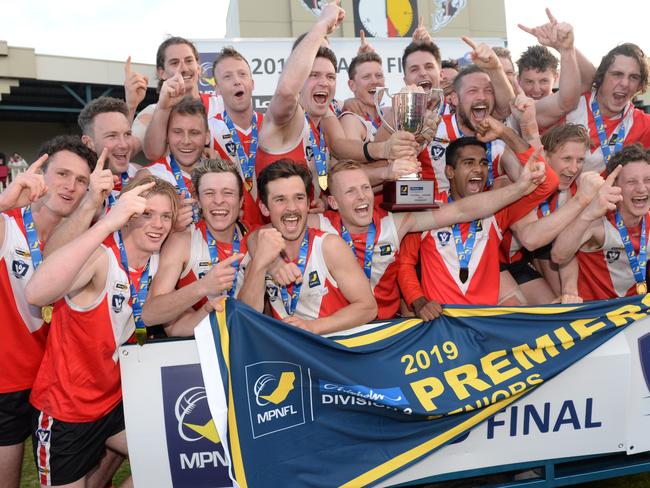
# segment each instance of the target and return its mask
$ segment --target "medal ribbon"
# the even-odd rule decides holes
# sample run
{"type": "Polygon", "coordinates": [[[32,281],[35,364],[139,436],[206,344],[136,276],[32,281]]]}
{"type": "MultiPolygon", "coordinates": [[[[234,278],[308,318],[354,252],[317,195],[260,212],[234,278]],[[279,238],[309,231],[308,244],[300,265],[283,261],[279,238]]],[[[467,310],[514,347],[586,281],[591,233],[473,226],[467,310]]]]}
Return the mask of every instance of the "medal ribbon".
{"type": "MultiPolygon", "coordinates": [[[[123,189],[129,181],[129,177],[128,172],[122,172],[120,176],[121,180],[121,188],[123,189]]],[[[108,207],[109,209],[115,204],[116,200],[111,191],[108,196],[108,207]]]]}
{"type": "MultiPolygon", "coordinates": [[[[612,155],[606,133],[605,125],[601,114],[598,102],[594,93],[591,103],[591,108],[595,123],[601,148],[606,165],[608,163],[612,155]]],[[[613,154],[618,153],[622,148],[626,133],[625,125],[624,125],[622,116],[619,126],[613,154]]]]}
{"type": "MultiPolygon", "coordinates": [[[[302,285],[302,281],[301,283],[294,283],[290,302],[287,289],[284,285],[280,290],[285,309],[288,315],[292,316],[296,309],[302,285]]],[[[309,234],[308,229],[306,229],[304,238],[301,245],[298,258],[297,265],[300,271],[301,275],[304,275],[307,259],[309,244],[309,234]]]]}
{"type": "MultiPolygon", "coordinates": [[[[452,229],[455,244],[462,275],[462,269],[469,270],[469,265],[473,251],[478,223],[478,219],[471,222],[465,243],[463,243],[462,237],[460,229],[460,224],[453,224],[452,229]]],[[[448,202],[453,202],[453,199],[450,194],[448,198],[448,202]]]]}
{"type": "Polygon", "coordinates": [[[31,209],[31,205],[29,205],[24,208],[23,215],[23,220],[25,228],[26,237],[34,270],[42,263],[42,254],[35,226],[31,209]]]}
{"type": "MultiPolygon", "coordinates": [[[[364,260],[364,266],[363,264],[364,271],[369,281],[371,277],[372,260],[374,252],[376,229],[374,222],[371,222],[366,237],[364,260]]],[[[355,256],[358,260],[358,256],[353,241],[349,232],[343,224],[341,227],[341,235],[352,250],[355,256]]]]}
{"type": "MultiPolygon", "coordinates": [[[[542,213],[543,217],[550,215],[551,211],[549,205],[551,201],[552,197],[540,203],[539,207],[542,213]]],[[[555,208],[553,211],[556,211],[559,207],[559,195],[558,193],[555,208]]]]}
{"type": "MultiPolygon", "coordinates": [[[[180,195],[187,199],[192,197],[191,193],[187,187],[184,180],[182,172],[178,164],[170,153],[169,160],[169,164],[177,184],[178,191],[180,195]]],[[[198,222],[198,214],[193,204],[192,212],[193,218],[194,223],[198,222]]]]}
{"type": "Polygon", "coordinates": [[[370,121],[373,126],[375,130],[378,130],[380,126],[381,122],[380,120],[376,119],[373,118],[370,114],[366,112],[366,120],[370,121]]]}
{"type": "Polygon", "coordinates": [[[308,115],[305,113],[305,118],[309,128],[309,142],[312,149],[315,166],[319,177],[327,177],[327,167],[325,145],[325,139],[323,133],[322,127],[319,127],[319,145],[316,144],[315,137],[308,115]]]}
{"type": "Polygon", "coordinates": [[[647,238],[645,222],[645,215],[641,223],[641,232],[639,250],[638,256],[635,252],[627,229],[618,210],[615,215],[617,229],[622,240],[635,280],[637,284],[645,283],[646,279],[647,249],[647,238]]]}
{"type": "MultiPolygon", "coordinates": [[[[219,261],[217,242],[206,225],[206,238],[212,266],[216,265],[219,261]]],[[[232,254],[238,254],[240,250],[240,241],[236,226],[233,233],[232,254]]],[[[235,274],[232,287],[228,293],[228,297],[234,298],[235,288],[237,280],[237,274],[235,274]]],[[[231,265],[237,270],[239,269],[239,264],[236,262],[231,265]]]]}
{"type": "Polygon", "coordinates": [[[149,283],[149,259],[146,264],[136,288],[131,277],[127,256],[121,233],[121,231],[118,231],[118,245],[120,253],[121,261],[122,266],[126,273],[128,278],[130,289],[131,301],[130,299],[136,329],[135,332],[137,341],[139,345],[143,345],[146,340],[146,325],[141,318],[142,312],[142,307],[146,299],[149,283]]]}
{"type": "Polygon", "coordinates": [[[258,143],[257,115],[254,111],[251,126],[251,137],[248,156],[245,152],[237,131],[232,120],[229,116],[225,110],[223,114],[223,119],[231,135],[232,140],[235,145],[237,154],[245,181],[251,187],[255,171],[256,154],[258,143]]]}

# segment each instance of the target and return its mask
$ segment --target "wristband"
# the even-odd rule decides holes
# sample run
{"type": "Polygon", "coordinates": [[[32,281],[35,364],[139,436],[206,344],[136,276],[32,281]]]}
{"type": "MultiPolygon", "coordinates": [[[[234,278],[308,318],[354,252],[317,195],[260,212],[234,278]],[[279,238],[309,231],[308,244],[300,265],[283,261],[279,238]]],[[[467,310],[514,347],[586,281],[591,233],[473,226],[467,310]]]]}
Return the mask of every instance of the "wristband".
{"type": "Polygon", "coordinates": [[[377,161],[376,159],[371,156],[368,150],[368,145],[371,143],[369,142],[364,142],[363,146],[363,150],[364,156],[368,162],[372,162],[377,161]]]}
{"type": "MultiPolygon", "coordinates": [[[[530,146],[525,152],[521,153],[516,153],[516,155],[522,165],[526,165],[529,159],[535,151],[534,147],[530,146]]],[[[544,161],[543,160],[540,154],[540,161],[544,161]]]]}

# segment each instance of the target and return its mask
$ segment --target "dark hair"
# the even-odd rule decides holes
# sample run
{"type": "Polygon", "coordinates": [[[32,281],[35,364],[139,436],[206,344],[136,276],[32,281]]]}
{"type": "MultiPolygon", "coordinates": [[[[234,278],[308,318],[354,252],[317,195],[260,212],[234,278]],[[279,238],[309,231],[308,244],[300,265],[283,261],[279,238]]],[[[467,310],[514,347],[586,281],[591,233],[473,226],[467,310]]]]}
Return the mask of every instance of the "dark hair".
{"type": "Polygon", "coordinates": [[[173,114],[190,115],[196,115],[201,116],[202,120],[203,120],[205,129],[208,130],[207,116],[205,108],[201,100],[192,98],[191,96],[186,96],[171,109],[169,119],[170,121],[173,114]]]}
{"type": "Polygon", "coordinates": [[[219,51],[216,56],[212,64],[213,76],[218,63],[225,59],[231,58],[243,61],[248,65],[250,70],[250,65],[244,56],[231,46],[226,46],[219,51]]]}
{"type": "Polygon", "coordinates": [[[601,86],[605,75],[607,71],[614,62],[617,55],[622,55],[635,59],[639,65],[641,79],[639,85],[639,89],[641,93],[645,93],[648,85],[648,78],[649,72],[648,61],[644,53],[638,45],[631,43],[625,43],[617,46],[608,52],[602,59],[598,67],[594,76],[593,85],[597,89],[601,86]]]}
{"type": "Polygon", "coordinates": [[[469,75],[476,73],[487,73],[482,69],[476,65],[472,64],[467,66],[460,70],[457,76],[455,77],[453,83],[455,93],[459,93],[460,88],[461,84],[463,78],[469,75]]]}
{"type": "Polygon", "coordinates": [[[461,148],[469,146],[476,146],[480,147],[486,151],[486,145],[473,136],[465,136],[457,139],[451,142],[448,146],[446,150],[445,156],[446,160],[446,164],[451,166],[455,169],[458,158],[458,152],[461,148]]]}
{"type": "Polygon", "coordinates": [[[335,72],[338,72],[337,68],[338,64],[336,55],[329,47],[320,46],[316,54],[316,58],[320,57],[329,60],[332,64],[334,68],[335,72]]]}
{"type": "Polygon", "coordinates": [[[460,69],[459,66],[458,60],[450,58],[448,59],[442,60],[441,65],[441,69],[449,68],[447,69],[453,69],[457,71],[460,69]]]}
{"type": "Polygon", "coordinates": [[[300,177],[305,185],[306,193],[311,195],[312,185],[312,179],[311,174],[305,165],[298,163],[293,160],[287,158],[283,158],[272,163],[263,169],[258,176],[258,192],[260,200],[266,205],[268,204],[268,199],[267,186],[269,182],[282,178],[289,178],[295,176],[300,177]]]}
{"type": "Polygon", "coordinates": [[[193,168],[191,177],[193,186],[198,198],[200,187],[200,180],[204,175],[212,173],[230,173],[234,175],[237,181],[238,192],[240,199],[243,195],[243,187],[242,180],[237,169],[232,162],[222,159],[207,159],[205,158],[200,160],[198,164],[193,168]]]}
{"type": "Polygon", "coordinates": [[[527,48],[521,55],[517,62],[519,76],[520,78],[524,70],[535,70],[541,72],[549,70],[556,74],[558,70],[558,60],[547,47],[539,45],[535,45],[527,48]]]}
{"type": "Polygon", "coordinates": [[[650,154],[643,147],[640,143],[633,143],[625,146],[617,153],[612,156],[606,166],[606,172],[608,176],[617,166],[624,166],[629,163],[636,162],[645,162],[650,165],[650,154]]]}
{"type": "Polygon", "coordinates": [[[409,56],[414,53],[419,51],[428,52],[432,54],[439,65],[441,65],[441,58],[440,51],[438,47],[435,43],[429,42],[424,42],[414,41],[409,44],[405,49],[402,56],[402,69],[404,73],[406,70],[406,61],[409,56]]]}
{"type": "MultiPolygon", "coordinates": [[[[166,50],[169,46],[183,44],[188,45],[191,49],[198,64],[199,60],[199,54],[197,49],[194,44],[190,41],[182,37],[174,36],[169,37],[159,45],[156,56],[156,69],[164,69],[164,65],[166,58],[166,50]]],[[[158,85],[157,89],[159,91],[164,81],[158,77],[158,85]]]]}
{"type": "Polygon", "coordinates": [[[366,52],[359,54],[352,59],[348,68],[348,74],[350,81],[356,76],[356,72],[359,65],[368,62],[376,62],[382,65],[382,60],[380,56],[375,52],[366,52]]]}
{"type": "MultiPolygon", "coordinates": [[[[85,160],[87,163],[91,172],[94,170],[97,162],[97,156],[95,152],[84,144],[79,136],[73,135],[60,135],[62,136],[57,136],[43,143],[38,152],[38,157],[48,153],[50,158],[57,153],[65,150],[73,153],[85,160]]],[[[47,170],[49,159],[47,160],[43,166],[43,173],[47,170]]]]}
{"type": "Polygon", "coordinates": [[[83,135],[89,135],[93,128],[94,119],[98,114],[117,112],[123,114],[128,120],[129,114],[128,108],[125,101],[117,98],[102,96],[91,101],[83,108],[78,117],[77,121],[83,135]]]}
{"type": "Polygon", "coordinates": [[[587,129],[581,125],[573,123],[566,123],[557,125],[545,132],[541,138],[541,141],[544,148],[548,153],[553,153],[562,145],[569,141],[583,143],[588,150],[591,146],[591,141],[589,137],[587,129]]]}

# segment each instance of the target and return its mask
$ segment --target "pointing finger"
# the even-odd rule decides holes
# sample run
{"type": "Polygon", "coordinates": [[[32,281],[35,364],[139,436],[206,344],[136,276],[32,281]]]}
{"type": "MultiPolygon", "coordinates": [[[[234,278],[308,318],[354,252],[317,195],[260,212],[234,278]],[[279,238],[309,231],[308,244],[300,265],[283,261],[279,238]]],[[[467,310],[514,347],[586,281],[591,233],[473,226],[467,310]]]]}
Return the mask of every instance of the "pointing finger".
{"type": "Polygon", "coordinates": [[[464,36],[462,38],[463,42],[464,42],[474,50],[476,50],[477,46],[477,45],[471,38],[464,36]]]}
{"type": "Polygon", "coordinates": [[[532,35],[536,35],[534,33],[534,29],[527,27],[521,24],[517,24],[520,29],[532,35]]]}
{"type": "Polygon", "coordinates": [[[360,40],[361,44],[365,44],[366,40],[365,39],[365,32],[362,28],[359,33],[360,40]]]}
{"type": "Polygon", "coordinates": [[[129,78],[130,77],[132,72],[131,69],[131,56],[129,55],[125,64],[125,72],[126,78],[129,78]]]}
{"type": "Polygon", "coordinates": [[[32,173],[36,173],[40,171],[44,164],[47,160],[49,156],[48,154],[44,154],[34,162],[26,171],[27,172],[32,173]]]}
{"type": "Polygon", "coordinates": [[[424,28],[424,23],[423,16],[419,16],[418,28],[424,28]]]}
{"type": "Polygon", "coordinates": [[[612,186],[616,178],[622,169],[622,165],[618,165],[607,177],[605,181],[605,185],[608,186],[612,186]]]}
{"type": "Polygon", "coordinates": [[[105,147],[102,151],[98,158],[96,165],[93,171],[93,174],[97,174],[106,169],[106,163],[108,152],[108,148],[105,147]]]}
{"type": "Polygon", "coordinates": [[[556,18],[554,17],[549,8],[546,8],[545,10],[548,18],[551,23],[555,24],[558,22],[556,18]]]}
{"type": "Polygon", "coordinates": [[[220,262],[226,265],[234,264],[239,262],[243,259],[244,255],[245,254],[239,253],[232,255],[220,262]]]}
{"type": "Polygon", "coordinates": [[[513,87],[515,96],[517,96],[523,94],[523,90],[520,85],[518,81],[517,77],[513,77],[514,85],[513,87]]]}
{"type": "Polygon", "coordinates": [[[153,181],[140,185],[137,186],[128,192],[128,193],[136,195],[140,195],[144,192],[150,189],[154,186],[156,185],[156,181],[153,181]]]}

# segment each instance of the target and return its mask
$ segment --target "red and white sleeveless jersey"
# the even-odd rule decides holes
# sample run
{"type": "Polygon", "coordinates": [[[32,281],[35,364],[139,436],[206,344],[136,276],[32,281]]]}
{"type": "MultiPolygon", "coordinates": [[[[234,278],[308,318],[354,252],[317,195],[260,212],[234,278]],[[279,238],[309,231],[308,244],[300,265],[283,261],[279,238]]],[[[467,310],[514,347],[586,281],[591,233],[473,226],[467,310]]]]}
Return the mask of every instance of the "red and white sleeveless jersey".
{"type": "MultiPolygon", "coordinates": [[[[497,304],[499,289],[499,270],[500,244],[504,230],[535,208],[557,187],[558,179],[554,171],[546,164],[546,179],[530,194],[502,209],[493,216],[479,220],[477,225],[473,250],[468,267],[468,279],[463,283],[460,279],[460,264],[451,226],[421,233],[421,246],[420,253],[423,288],[426,298],[444,304],[479,304],[492,305],[497,304]]],[[[462,240],[466,242],[470,223],[461,223],[460,228],[462,240]]]]}
{"type": "MultiPolygon", "coordinates": [[[[103,290],[95,303],[87,307],[75,306],[68,294],[55,303],[53,317],[44,356],[32,389],[30,401],[36,408],[59,420],[67,422],[83,422],[96,421],[114,408],[121,400],[120,371],[118,361],[118,348],[130,338],[135,328],[130,300],[131,294],[127,275],[120,262],[120,253],[115,240],[111,235],[100,248],[107,254],[108,264],[106,280],[103,290]]],[[[150,279],[158,268],[158,254],[153,254],[150,260],[150,279]]],[[[138,283],[143,269],[131,271],[131,277],[138,283]]]]}
{"type": "MultiPolygon", "coordinates": [[[[605,235],[603,245],[598,249],[588,251],[580,249],[576,254],[579,266],[578,289],[579,296],[586,300],[596,300],[636,295],[636,284],[623,243],[615,223],[615,213],[610,211],[602,220],[605,235]]],[[[641,223],[634,232],[629,228],[630,240],[637,255],[639,250],[641,223]]],[[[650,228],[650,213],[646,217],[646,236],[650,228]]]]}
{"type": "Polygon", "coordinates": [[[0,378],[0,393],[14,392],[31,388],[39,367],[44,351],[49,327],[41,319],[41,308],[32,306],[27,303],[24,290],[34,271],[22,216],[22,209],[14,209],[1,214],[5,229],[4,242],[0,243],[0,303],[2,303],[2,325],[0,329],[0,364],[2,371],[0,378]]]}
{"type": "MultiPolygon", "coordinates": [[[[503,263],[510,264],[518,262],[524,257],[523,253],[524,249],[523,246],[514,234],[511,228],[504,230],[501,246],[501,260],[503,263]]],[[[553,193],[549,202],[549,210],[551,213],[568,201],[572,195],[575,195],[577,188],[574,182],[568,190],[553,193]]],[[[544,217],[540,206],[535,210],[538,221],[544,217]]]]}
{"type": "MultiPolygon", "coordinates": [[[[223,119],[223,114],[219,113],[214,117],[209,119],[208,122],[213,147],[218,153],[221,158],[233,162],[238,171],[244,185],[244,190],[247,189],[246,183],[239,158],[230,132],[223,119]]],[[[256,174],[253,174],[251,182],[252,186],[249,190],[244,192],[244,199],[243,208],[245,221],[257,225],[262,225],[264,221],[256,201],[258,197],[257,188],[257,181],[256,174]]],[[[246,154],[249,154],[252,135],[252,126],[246,129],[235,126],[240,141],[246,154]]],[[[257,113],[258,134],[262,127],[263,117],[263,113],[257,113]]]]}
{"type": "Polygon", "coordinates": [[[377,126],[371,121],[368,115],[364,117],[356,113],[348,111],[344,111],[339,117],[340,120],[344,116],[352,116],[357,118],[364,126],[366,130],[366,134],[364,138],[364,142],[370,142],[374,141],[375,136],[381,124],[377,124],[377,126]]]}
{"type": "MultiPolygon", "coordinates": [[[[190,226],[191,237],[190,246],[190,256],[186,265],[181,274],[176,288],[179,289],[192,283],[203,277],[212,267],[211,258],[207,242],[207,237],[205,220],[201,219],[195,226],[190,226]]],[[[219,261],[226,259],[232,255],[232,243],[217,242],[217,252],[219,261]]],[[[246,241],[246,236],[242,236],[242,228],[238,224],[237,229],[240,240],[240,254],[246,254],[247,250],[246,241]]],[[[243,283],[243,273],[236,273],[237,278],[235,288],[235,297],[243,283]]],[[[203,298],[192,306],[198,310],[208,299],[203,298]]],[[[213,298],[217,295],[208,297],[213,298]]]]}
{"type": "MultiPolygon", "coordinates": [[[[330,315],[349,304],[338,287],[325,262],[322,248],[324,239],[329,234],[325,231],[309,228],[309,245],[307,259],[300,293],[294,315],[305,320],[313,320],[330,315]]],[[[282,319],[288,316],[282,298],[281,289],[267,274],[266,281],[266,293],[269,300],[274,318],[282,319]]],[[[292,287],[288,287],[289,301],[291,296],[292,287]]]]}
{"type": "MultiPolygon", "coordinates": [[[[400,297],[397,285],[398,260],[400,243],[393,215],[377,205],[374,209],[373,219],[376,229],[375,242],[371,269],[370,284],[378,306],[377,319],[390,319],[394,317],[399,309],[400,297]]],[[[335,211],[327,211],[323,214],[319,214],[320,222],[320,229],[329,232],[341,235],[342,222],[339,213],[335,211]]],[[[366,241],[366,234],[351,234],[357,258],[363,270],[364,264],[366,241]]]]}
{"type": "MultiPolygon", "coordinates": [[[[462,137],[462,132],[458,125],[456,113],[443,116],[441,121],[438,126],[436,136],[428,146],[418,154],[418,159],[422,165],[422,179],[436,180],[437,192],[443,193],[449,190],[449,182],[445,173],[446,159],[446,149],[450,142],[462,137]]],[[[500,160],[505,148],[505,143],[501,140],[495,140],[490,142],[492,161],[492,174],[494,179],[502,175],[503,172],[500,167],[500,160]]]]}
{"type": "MultiPolygon", "coordinates": [[[[629,103],[622,116],[611,118],[603,116],[606,135],[611,152],[613,152],[621,122],[625,127],[625,145],[640,141],[644,147],[650,146],[650,114],[646,114],[629,103]]],[[[581,125],[587,128],[592,143],[591,152],[587,156],[584,164],[583,171],[596,171],[601,174],[605,169],[605,163],[591,106],[592,101],[596,94],[595,90],[583,94],[580,98],[578,106],[566,115],[565,121],[581,125]]]]}
{"type": "MultiPolygon", "coordinates": [[[[280,159],[286,158],[307,166],[311,173],[314,192],[313,198],[319,198],[321,191],[318,180],[318,173],[316,169],[310,139],[310,128],[314,135],[314,139],[317,146],[320,146],[320,137],[318,128],[311,121],[308,125],[306,119],[303,124],[303,129],[300,137],[292,149],[282,152],[273,152],[263,148],[261,144],[258,147],[256,166],[256,174],[259,175],[262,170],[272,163],[280,159]]],[[[330,154],[329,149],[325,146],[326,155],[325,160],[329,167],[330,154]]]]}
{"type": "MultiPolygon", "coordinates": [[[[179,188],[170,165],[170,156],[165,156],[144,167],[152,174],[152,175],[170,183],[175,187],[179,188]]],[[[186,186],[193,195],[194,193],[193,186],[190,173],[185,172],[181,167],[181,172],[186,186]]]]}

